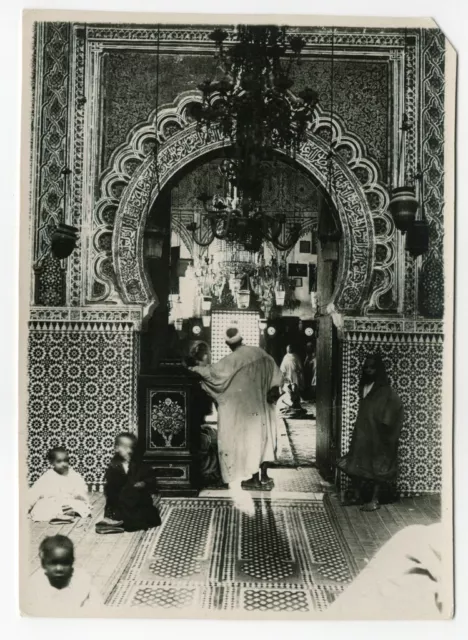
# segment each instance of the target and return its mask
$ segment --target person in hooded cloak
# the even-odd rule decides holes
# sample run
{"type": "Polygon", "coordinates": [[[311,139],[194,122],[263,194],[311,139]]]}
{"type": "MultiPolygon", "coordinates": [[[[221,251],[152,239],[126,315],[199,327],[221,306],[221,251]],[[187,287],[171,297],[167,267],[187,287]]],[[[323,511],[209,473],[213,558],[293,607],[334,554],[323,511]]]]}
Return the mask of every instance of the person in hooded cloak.
{"type": "Polygon", "coordinates": [[[359,409],[348,453],[337,462],[337,468],[351,478],[353,489],[353,498],[343,504],[363,504],[362,511],[376,511],[379,507],[379,497],[383,488],[396,481],[398,444],[404,418],[402,402],[390,385],[382,358],[379,354],[368,355],[364,363],[359,392],[359,409]],[[365,503],[363,490],[366,483],[372,484],[372,495],[370,500],[365,503]]]}

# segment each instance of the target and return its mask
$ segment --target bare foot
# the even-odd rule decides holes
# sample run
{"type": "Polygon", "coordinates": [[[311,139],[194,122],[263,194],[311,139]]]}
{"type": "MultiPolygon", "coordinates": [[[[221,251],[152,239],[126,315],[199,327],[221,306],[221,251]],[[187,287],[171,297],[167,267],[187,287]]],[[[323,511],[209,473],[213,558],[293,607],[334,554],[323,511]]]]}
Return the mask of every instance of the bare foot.
{"type": "Polygon", "coordinates": [[[380,509],[380,505],[378,501],[372,501],[370,502],[365,504],[361,506],[361,511],[370,512],[376,511],[376,510],[380,509]]]}
{"type": "Polygon", "coordinates": [[[357,506],[361,504],[361,502],[359,499],[355,498],[351,497],[353,498],[348,498],[343,500],[340,504],[342,507],[357,506]]]}
{"type": "Polygon", "coordinates": [[[121,520],[116,520],[109,518],[103,518],[101,522],[108,525],[113,526],[119,526],[123,524],[123,521],[121,520]]]}

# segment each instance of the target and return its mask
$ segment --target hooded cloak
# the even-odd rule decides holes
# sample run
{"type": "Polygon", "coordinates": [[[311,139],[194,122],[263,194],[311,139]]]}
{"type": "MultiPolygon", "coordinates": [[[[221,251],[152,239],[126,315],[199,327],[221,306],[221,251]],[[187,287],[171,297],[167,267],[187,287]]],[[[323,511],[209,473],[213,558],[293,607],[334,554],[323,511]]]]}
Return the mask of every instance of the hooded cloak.
{"type": "Polygon", "coordinates": [[[365,397],[363,393],[365,380],[361,376],[360,387],[360,399],[358,413],[348,453],[338,461],[337,467],[348,475],[377,482],[391,482],[396,479],[397,471],[397,463],[398,443],[403,423],[403,407],[401,401],[395,391],[390,386],[384,363],[379,354],[370,354],[374,360],[376,369],[376,375],[372,388],[365,397]]]}

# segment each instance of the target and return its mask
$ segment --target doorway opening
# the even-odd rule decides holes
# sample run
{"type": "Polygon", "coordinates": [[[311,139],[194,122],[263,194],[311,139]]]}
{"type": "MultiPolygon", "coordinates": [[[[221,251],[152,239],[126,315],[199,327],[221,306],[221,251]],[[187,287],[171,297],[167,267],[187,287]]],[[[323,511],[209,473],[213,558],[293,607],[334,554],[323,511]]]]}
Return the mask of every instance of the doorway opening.
{"type": "MultiPolygon", "coordinates": [[[[301,234],[295,245],[281,256],[266,241],[260,250],[264,261],[284,259],[288,281],[288,297],[283,306],[273,305],[266,313],[252,284],[250,300],[246,308],[240,308],[231,281],[243,273],[230,273],[228,269],[247,269],[258,257],[218,239],[207,247],[200,247],[186,228],[201,205],[198,195],[203,191],[209,193],[226,188],[219,168],[223,161],[223,157],[213,157],[187,168],[163,188],[149,214],[144,236],[144,256],[147,274],[159,301],[141,336],[141,374],[154,374],[162,361],[187,357],[195,345],[202,342],[209,347],[213,363],[224,356],[223,328],[234,318],[243,329],[245,343],[264,348],[280,367],[289,348],[300,361],[303,376],[299,402],[303,413],[280,416],[279,421],[283,426],[283,454],[289,443],[288,465],[297,467],[316,466],[324,478],[330,478],[339,430],[339,361],[337,336],[330,317],[325,312],[336,282],[339,254],[338,248],[324,248],[318,240],[318,218],[323,199],[321,188],[299,167],[282,160],[273,162],[270,181],[266,181],[263,203],[271,213],[283,212],[291,224],[301,224],[301,234]],[[209,315],[204,308],[204,284],[209,273],[224,274],[212,286],[212,300],[209,315]]],[[[206,424],[216,429],[217,418],[216,407],[203,416],[206,424]]],[[[279,465],[283,456],[279,450],[279,465]]]]}

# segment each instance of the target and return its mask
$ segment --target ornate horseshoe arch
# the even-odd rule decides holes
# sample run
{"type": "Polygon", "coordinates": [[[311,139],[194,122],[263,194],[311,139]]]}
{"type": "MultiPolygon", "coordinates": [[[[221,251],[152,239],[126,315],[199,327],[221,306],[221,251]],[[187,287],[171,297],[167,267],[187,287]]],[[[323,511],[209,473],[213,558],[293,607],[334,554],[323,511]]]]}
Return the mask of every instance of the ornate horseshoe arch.
{"type": "MultiPolygon", "coordinates": [[[[217,130],[210,131],[208,135],[202,134],[190,117],[190,104],[202,100],[198,92],[188,92],[181,95],[174,104],[163,107],[146,122],[134,128],[123,145],[114,152],[110,167],[101,181],[101,197],[96,207],[97,220],[105,220],[105,213],[113,210],[112,254],[95,254],[95,277],[102,282],[106,294],[99,301],[116,299],[116,295],[126,304],[141,305],[146,311],[158,302],[145,271],[143,259],[143,236],[148,212],[158,196],[158,187],[153,188],[155,167],[151,149],[155,135],[154,117],[157,117],[157,131],[160,148],[158,159],[160,189],[184,167],[219,149],[226,148],[230,143],[222,138],[217,130]]],[[[361,313],[364,308],[378,310],[380,301],[385,295],[392,294],[395,283],[396,254],[393,241],[395,231],[391,218],[387,215],[388,194],[378,180],[378,170],[375,164],[366,158],[364,146],[355,136],[345,133],[342,123],[335,119],[332,127],[328,116],[318,112],[305,141],[296,155],[295,161],[326,190],[330,127],[335,157],[336,192],[333,199],[342,227],[339,268],[335,290],[331,301],[337,310],[345,314],[361,313]]],[[[103,224],[96,230],[93,246],[99,249],[99,239],[110,230],[103,224]]]]}

